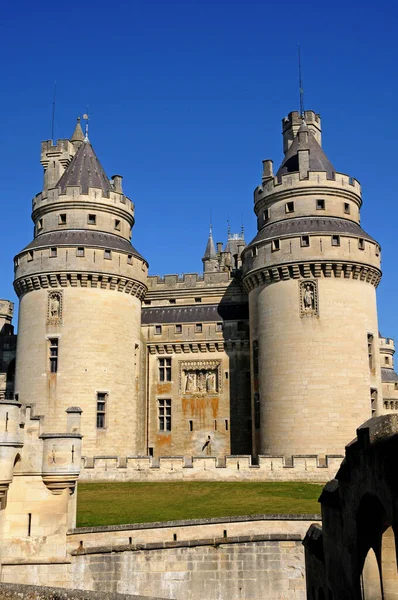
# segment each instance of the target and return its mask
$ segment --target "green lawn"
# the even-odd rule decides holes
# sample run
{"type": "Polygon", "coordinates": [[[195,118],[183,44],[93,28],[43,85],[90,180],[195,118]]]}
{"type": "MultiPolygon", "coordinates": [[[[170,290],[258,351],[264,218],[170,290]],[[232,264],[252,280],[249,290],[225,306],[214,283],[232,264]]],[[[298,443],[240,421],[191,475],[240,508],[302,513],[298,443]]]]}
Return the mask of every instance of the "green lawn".
{"type": "Polygon", "coordinates": [[[77,527],[95,526],[216,517],[261,514],[312,514],[320,512],[320,506],[317,501],[323,486],[318,484],[296,483],[289,482],[277,483],[221,482],[173,482],[169,483],[78,483],[77,527]]]}

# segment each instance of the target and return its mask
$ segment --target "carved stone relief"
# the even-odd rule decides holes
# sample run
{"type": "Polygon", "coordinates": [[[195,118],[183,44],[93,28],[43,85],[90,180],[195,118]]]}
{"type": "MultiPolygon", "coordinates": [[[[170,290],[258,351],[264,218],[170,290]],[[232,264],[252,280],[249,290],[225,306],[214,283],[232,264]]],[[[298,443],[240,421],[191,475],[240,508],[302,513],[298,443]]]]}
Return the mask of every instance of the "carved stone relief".
{"type": "Polygon", "coordinates": [[[219,393],[221,390],[221,361],[217,360],[206,360],[202,361],[181,361],[179,370],[180,374],[180,393],[185,394],[201,394],[206,395],[219,393]]]}
{"type": "Polygon", "coordinates": [[[299,282],[300,300],[300,312],[302,317],[309,316],[319,316],[319,310],[317,280],[305,280],[299,282]]]}
{"type": "Polygon", "coordinates": [[[48,298],[47,321],[48,324],[62,324],[62,314],[63,302],[62,291],[52,291],[48,293],[48,298]]]}

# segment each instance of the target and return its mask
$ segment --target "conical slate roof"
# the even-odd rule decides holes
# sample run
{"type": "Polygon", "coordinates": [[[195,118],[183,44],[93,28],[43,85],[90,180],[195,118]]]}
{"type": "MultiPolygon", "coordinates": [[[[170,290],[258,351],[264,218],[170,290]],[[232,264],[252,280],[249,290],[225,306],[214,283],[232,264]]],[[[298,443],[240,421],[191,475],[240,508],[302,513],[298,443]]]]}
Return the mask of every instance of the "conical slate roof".
{"type": "Polygon", "coordinates": [[[298,132],[286,154],[282,163],[277,172],[276,176],[278,177],[282,175],[299,171],[298,154],[298,150],[309,149],[309,171],[326,171],[328,178],[332,178],[335,171],[334,167],[325,154],[312,132],[308,129],[307,125],[303,122],[298,132]],[[309,142],[303,143],[300,132],[308,132],[306,138],[309,142]]]}
{"type": "Polygon", "coordinates": [[[77,123],[74,131],[70,139],[71,142],[83,142],[85,138],[82,128],[80,124],[80,117],[77,118],[77,123]]]}
{"type": "Polygon", "coordinates": [[[213,239],[212,232],[212,227],[210,227],[209,237],[207,243],[205,251],[203,258],[203,260],[206,259],[217,258],[217,255],[213,239]]]}
{"type": "Polygon", "coordinates": [[[90,143],[85,141],[78,149],[71,162],[61,177],[57,185],[60,189],[60,193],[66,193],[67,186],[81,186],[81,194],[88,194],[88,188],[100,188],[106,196],[113,189],[90,143]]]}

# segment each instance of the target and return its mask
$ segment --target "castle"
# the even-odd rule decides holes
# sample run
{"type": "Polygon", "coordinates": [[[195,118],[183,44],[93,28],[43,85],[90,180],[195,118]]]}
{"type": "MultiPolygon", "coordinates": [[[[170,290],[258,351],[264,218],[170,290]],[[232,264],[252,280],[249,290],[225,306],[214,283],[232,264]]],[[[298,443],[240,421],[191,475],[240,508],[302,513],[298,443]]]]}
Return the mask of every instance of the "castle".
{"type": "Polygon", "coordinates": [[[271,160],[263,161],[262,181],[253,194],[258,233],[248,245],[243,234],[229,234],[226,245],[214,243],[211,229],[203,255],[203,274],[148,276],[148,262],[131,244],[135,204],[124,194],[121,175],[108,178],[78,120],[72,138],[42,142],[43,188],[33,199],[34,240],[15,256],[15,289],[20,301],[14,382],[15,337],[11,326],[12,302],[0,301],[0,385],[3,398],[34,406],[35,414],[43,416],[42,433],[57,431],[69,406],[80,406],[84,456],[183,456],[268,455],[288,457],[296,455],[341,455],[360,424],[372,416],[398,411],[398,377],[393,368],[394,342],[378,334],[376,289],[381,277],[379,244],[360,227],[361,189],[357,179],[336,171],[321,147],[321,117],[312,111],[292,112],[282,122],[284,158],[275,174],[271,160]]]}

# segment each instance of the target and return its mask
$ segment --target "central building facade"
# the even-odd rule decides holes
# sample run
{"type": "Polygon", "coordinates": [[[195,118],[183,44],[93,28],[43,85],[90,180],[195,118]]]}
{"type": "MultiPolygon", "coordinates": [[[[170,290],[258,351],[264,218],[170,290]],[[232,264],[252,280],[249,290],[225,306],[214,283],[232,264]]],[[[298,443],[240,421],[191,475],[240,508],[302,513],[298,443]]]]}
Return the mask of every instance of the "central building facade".
{"type": "Polygon", "coordinates": [[[336,171],[322,150],[320,116],[308,110],[301,116],[295,111],[283,120],[284,160],[274,175],[272,161],[264,161],[262,182],[253,194],[259,234],[247,246],[243,233],[228,233],[227,244],[214,244],[211,229],[204,254],[202,274],[147,276],[148,262],[130,244],[135,205],[123,194],[121,176],[107,177],[79,123],[70,139],[43,142],[41,160],[45,170],[43,190],[33,199],[34,240],[15,257],[15,289],[20,299],[15,386],[15,397],[21,402],[35,404],[36,413],[44,415],[44,430],[55,432],[65,409],[72,405],[81,407],[84,456],[181,455],[273,454],[288,456],[299,454],[342,454],[345,446],[355,435],[356,428],[370,416],[398,408],[384,397],[398,391],[398,379],[393,369],[393,347],[387,337],[382,340],[383,366],[380,361],[375,289],[380,279],[380,246],[360,227],[361,190],[357,180],[336,171]]]}

